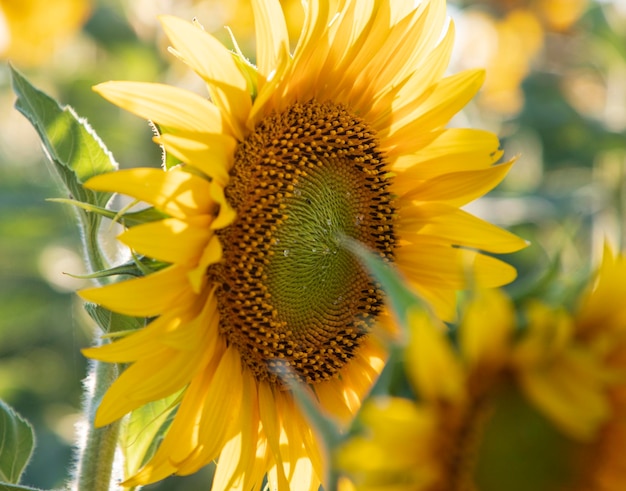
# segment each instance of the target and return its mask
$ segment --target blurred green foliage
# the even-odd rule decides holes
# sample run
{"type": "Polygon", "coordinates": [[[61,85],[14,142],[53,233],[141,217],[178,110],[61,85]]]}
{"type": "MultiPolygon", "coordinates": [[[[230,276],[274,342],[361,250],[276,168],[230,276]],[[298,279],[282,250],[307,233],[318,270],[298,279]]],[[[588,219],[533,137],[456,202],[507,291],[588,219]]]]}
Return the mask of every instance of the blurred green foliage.
{"type": "MultiPolygon", "coordinates": [[[[526,250],[505,258],[519,269],[520,279],[509,288],[519,292],[549,270],[558,255],[560,267],[575,286],[584,269],[590,267],[590,258],[598,257],[605,237],[619,248],[624,248],[626,134],[626,12],[620,12],[616,3],[584,2],[580,16],[567,28],[554,29],[537,13],[542,30],[541,47],[530,59],[528,72],[518,81],[523,99],[518,111],[502,112],[477,100],[464,114],[470,125],[498,131],[508,156],[521,155],[516,168],[501,187],[472,207],[472,211],[523,236],[533,244],[526,250]]],[[[70,467],[86,362],[79,350],[91,343],[92,327],[73,291],[85,284],[61,273],[80,273],[80,242],[72,211],[60,204],[45,202],[46,198],[64,197],[45,160],[33,128],[11,107],[15,99],[10,89],[7,64],[0,64],[0,396],[35,426],[38,446],[24,477],[24,484],[48,488],[63,486],[70,467]]],[[[145,122],[114,107],[90,91],[93,84],[112,79],[168,82],[203,90],[165,50],[165,42],[152,12],[139,13],[129,0],[95,0],[81,29],[42,64],[22,67],[17,59],[11,61],[34,82],[89,121],[123,167],[161,165],[160,149],[151,142],[152,132],[145,122]]],[[[461,27],[467,14],[478,10],[498,23],[517,8],[533,12],[541,2],[519,1],[502,2],[476,1],[454,2],[453,16],[461,27]]],[[[151,490],[208,489],[211,468],[187,478],[173,478],[145,488],[151,490]]],[[[168,12],[189,18],[196,9],[210,20],[208,12],[216,2],[188,1],[170,4],[168,12]]],[[[243,49],[251,45],[249,32],[234,28],[243,49]]],[[[498,438],[493,439],[493,451],[498,452],[498,438]]],[[[463,43],[463,29],[459,29],[458,43],[463,43]]],[[[460,62],[451,69],[464,68],[460,62]]],[[[222,30],[218,37],[228,39],[222,30]]]]}

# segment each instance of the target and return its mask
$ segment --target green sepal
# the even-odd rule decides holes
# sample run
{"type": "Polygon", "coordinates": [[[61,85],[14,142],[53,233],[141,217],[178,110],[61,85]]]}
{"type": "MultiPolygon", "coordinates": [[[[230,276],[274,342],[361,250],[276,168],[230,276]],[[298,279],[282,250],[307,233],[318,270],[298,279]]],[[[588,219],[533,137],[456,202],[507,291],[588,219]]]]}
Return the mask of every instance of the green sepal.
{"type": "Polygon", "coordinates": [[[248,90],[253,103],[256,98],[258,93],[257,90],[256,77],[258,77],[258,73],[256,67],[255,67],[247,61],[243,55],[235,54],[233,57],[241,72],[244,76],[246,80],[248,90]]]}
{"type": "Polygon", "coordinates": [[[138,277],[145,276],[160,270],[167,266],[170,263],[167,263],[149,258],[144,256],[133,256],[133,260],[118,266],[88,274],[82,275],[78,275],[66,273],[69,276],[80,279],[99,279],[122,275],[126,275],[138,277]]]}
{"type": "Polygon", "coordinates": [[[147,319],[142,317],[133,317],[113,312],[99,305],[87,301],[84,305],[85,310],[88,314],[101,328],[106,333],[132,332],[144,327],[147,323],[147,319]]]}
{"type": "MultiPolygon", "coordinates": [[[[160,145],[161,151],[162,152],[161,159],[162,169],[169,170],[174,167],[181,164],[181,161],[172,155],[172,154],[167,152],[163,145],[160,145]]],[[[156,138],[163,133],[168,131],[168,129],[154,122],[150,121],[150,126],[156,138]]]]}
{"type": "Polygon", "coordinates": [[[155,453],[160,443],[164,437],[175,415],[177,404],[180,399],[180,392],[163,399],[146,404],[131,412],[129,417],[124,420],[120,432],[120,447],[124,454],[125,476],[134,475],[155,453]]]}
{"type": "Polygon", "coordinates": [[[241,50],[232,31],[227,26],[226,28],[229,34],[235,50],[232,54],[235,62],[246,80],[248,91],[251,97],[252,102],[254,102],[258,94],[258,88],[257,84],[258,76],[258,70],[245,56],[241,50]]]}
{"type": "Polygon", "coordinates": [[[4,483],[1,485],[12,484],[17,484],[32,455],[35,444],[34,432],[32,426],[8,405],[0,400],[0,480],[4,483]]]}
{"type": "Polygon", "coordinates": [[[121,214],[118,212],[101,207],[71,199],[57,198],[52,198],[47,201],[71,205],[79,208],[87,212],[97,214],[101,216],[120,223],[127,228],[164,219],[170,216],[153,207],[149,207],[135,212],[128,212],[121,214]]]}

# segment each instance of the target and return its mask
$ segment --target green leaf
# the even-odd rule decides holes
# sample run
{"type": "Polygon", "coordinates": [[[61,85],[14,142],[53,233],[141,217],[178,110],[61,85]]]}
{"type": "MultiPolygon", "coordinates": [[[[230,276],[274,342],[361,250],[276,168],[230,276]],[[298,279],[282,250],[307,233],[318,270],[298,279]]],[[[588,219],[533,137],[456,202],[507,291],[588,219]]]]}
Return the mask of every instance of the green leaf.
{"type": "Polygon", "coordinates": [[[104,332],[108,333],[132,331],[139,329],[145,326],[146,322],[145,318],[134,317],[128,316],[113,312],[103,307],[93,303],[85,303],[84,308],[92,319],[101,327],[104,332]]]}
{"type": "Polygon", "coordinates": [[[12,484],[0,483],[0,491],[43,491],[39,488],[35,488],[27,486],[19,485],[12,484]]]}
{"type": "Polygon", "coordinates": [[[385,396],[390,394],[405,397],[410,396],[411,390],[406,378],[403,360],[403,343],[408,337],[408,323],[407,314],[410,308],[427,308],[422,300],[413,293],[400,273],[392,264],[384,262],[379,256],[360,243],[344,236],[341,241],[343,246],[356,255],[385,293],[387,302],[403,330],[404,339],[394,341],[390,340],[382,340],[388,342],[388,360],[383,370],[370,392],[370,396],[385,396]]]}
{"type": "Polygon", "coordinates": [[[18,483],[21,475],[29,461],[34,448],[34,433],[30,424],[20,416],[9,406],[0,400],[0,480],[9,483],[18,483]]]}
{"type": "Polygon", "coordinates": [[[350,238],[344,237],[341,242],[343,246],[357,256],[373,277],[380,285],[386,295],[389,305],[399,321],[404,325],[406,324],[406,314],[409,308],[413,306],[424,307],[422,301],[406,286],[406,282],[397,269],[390,264],[385,262],[362,244],[350,238]]]}
{"type": "MultiPolygon", "coordinates": [[[[104,207],[110,198],[112,193],[94,192],[83,187],[83,183],[90,177],[118,169],[113,157],[96,134],[85,121],[77,116],[73,109],[67,106],[62,107],[52,98],[34,87],[17,71],[11,66],[13,89],[17,96],[15,106],[34,126],[42,141],[46,153],[69,193],[71,198],[97,206],[104,207]]],[[[99,215],[78,209],[78,212],[87,259],[91,268],[95,270],[105,269],[107,265],[98,245],[98,230],[101,219],[99,215]]]]}
{"type": "Polygon", "coordinates": [[[125,459],[125,474],[129,476],[135,474],[154,454],[165,433],[174,417],[176,404],[181,394],[177,393],[163,399],[149,403],[133,411],[123,424],[120,435],[120,443],[125,459]]]}
{"type": "Polygon", "coordinates": [[[14,91],[18,97],[15,104],[16,109],[24,115],[36,129],[43,143],[45,151],[59,173],[68,190],[75,199],[89,203],[104,206],[110,197],[110,193],[97,193],[83,188],[82,184],[92,176],[116,170],[117,165],[112,155],[86,121],[78,116],[70,106],[61,106],[52,98],[30,84],[18,71],[10,67],[14,91]]]}

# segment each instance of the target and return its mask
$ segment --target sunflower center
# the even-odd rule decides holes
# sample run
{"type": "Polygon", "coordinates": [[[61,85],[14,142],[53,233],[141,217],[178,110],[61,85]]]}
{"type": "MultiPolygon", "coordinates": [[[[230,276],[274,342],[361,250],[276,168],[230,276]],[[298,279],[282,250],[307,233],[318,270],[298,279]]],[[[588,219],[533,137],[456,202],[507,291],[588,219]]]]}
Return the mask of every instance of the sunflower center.
{"type": "Polygon", "coordinates": [[[388,188],[390,183],[385,159],[378,149],[375,137],[363,122],[339,105],[312,101],[302,104],[296,103],[282,113],[269,116],[238,147],[226,195],[237,212],[237,221],[219,233],[224,249],[223,261],[208,271],[218,286],[217,294],[221,318],[220,329],[230,343],[237,347],[244,361],[258,379],[276,382],[286,373],[308,383],[331,379],[350,360],[382,307],[382,294],[351,254],[339,245],[342,236],[350,236],[377,251],[385,260],[392,260],[395,241],[393,230],[394,212],[388,188]]]}

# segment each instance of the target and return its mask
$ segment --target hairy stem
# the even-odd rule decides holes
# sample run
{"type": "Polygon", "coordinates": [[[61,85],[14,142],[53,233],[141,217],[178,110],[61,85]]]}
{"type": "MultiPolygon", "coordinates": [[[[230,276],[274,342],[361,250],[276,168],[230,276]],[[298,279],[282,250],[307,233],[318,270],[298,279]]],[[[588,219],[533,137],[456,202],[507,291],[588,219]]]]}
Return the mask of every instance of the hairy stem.
{"type": "MultiPolygon", "coordinates": [[[[77,461],[72,488],[78,491],[109,491],[114,488],[111,482],[123,477],[113,475],[115,454],[121,423],[117,421],[102,428],[96,428],[94,423],[96,411],[104,395],[118,375],[118,368],[116,364],[92,361],[86,381],[83,404],[86,422],[86,430],[78,447],[77,461]]],[[[85,258],[89,269],[93,272],[105,269],[108,265],[100,249],[98,241],[98,230],[100,223],[100,217],[80,210],[78,214],[82,235],[85,258]]],[[[100,333],[96,333],[96,344],[102,344],[100,333]]],[[[100,285],[107,280],[97,279],[100,285]]],[[[104,331],[104,326],[98,326],[104,331]]]]}
{"type": "Polygon", "coordinates": [[[122,476],[113,476],[113,465],[120,427],[119,420],[100,429],[94,426],[95,413],[105,392],[117,376],[118,369],[116,364],[97,362],[92,362],[88,380],[93,380],[93,387],[87,388],[85,402],[85,415],[87,419],[87,430],[84,436],[84,447],[80,449],[80,453],[75,475],[74,489],[78,491],[109,491],[111,487],[111,480],[122,476]]]}

